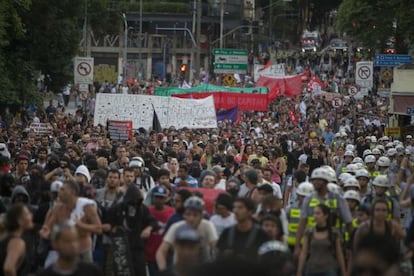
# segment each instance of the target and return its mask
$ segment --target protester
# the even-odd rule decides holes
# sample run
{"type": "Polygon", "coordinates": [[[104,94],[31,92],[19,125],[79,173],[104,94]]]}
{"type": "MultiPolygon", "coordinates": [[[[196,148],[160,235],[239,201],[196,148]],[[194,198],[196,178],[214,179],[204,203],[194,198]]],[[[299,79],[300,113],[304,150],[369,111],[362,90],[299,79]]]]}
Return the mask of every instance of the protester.
{"type": "Polygon", "coordinates": [[[80,247],[78,233],[76,226],[72,221],[65,221],[54,225],[51,234],[51,239],[54,250],[56,250],[58,257],[54,263],[45,270],[37,274],[39,276],[58,276],[62,275],[77,276],[99,276],[103,275],[100,269],[95,265],[87,262],[79,261],[79,257],[82,252],[80,247]]]}
{"type": "Polygon", "coordinates": [[[5,218],[5,222],[6,234],[4,238],[0,240],[0,264],[2,264],[2,275],[10,275],[23,276],[28,274],[30,266],[30,262],[26,253],[28,246],[23,238],[23,235],[25,231],[32,229],[33,225],[32,218],[32,214],[26,206],[20,203],[18,203],[11,206],[7,212],[5,218]]]}

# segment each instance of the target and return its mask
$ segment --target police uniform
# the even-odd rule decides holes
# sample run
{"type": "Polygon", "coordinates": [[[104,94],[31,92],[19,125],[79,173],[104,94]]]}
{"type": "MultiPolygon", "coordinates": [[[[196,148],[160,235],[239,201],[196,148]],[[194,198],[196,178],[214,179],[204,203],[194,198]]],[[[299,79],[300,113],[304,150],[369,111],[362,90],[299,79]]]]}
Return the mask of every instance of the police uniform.
{"type": "Polygon", "coordinates": [[[301,209],[299,205],[299,201],[296,201],[291,205],[287,211],[288,223],[288,236],[287,241],[289,246],[295,246],[296,244],[296,235],[301,215],[301,209]]]}
{"type": "Polygon", "coordinates": [[[316,191],[312,195],[308,196],[304,199],[303,204],[301,210],[301,219],[306,219],[307,223],[307,228],[315,227],[315,222],[313,216],[313,212],[314,208],[320,204],[324,204],[331,209],[331,213],[335,217],[334,225],[339,231],[341,227],[341,223],[348,224],[352,222],[352,218],[351,213],[345,199],[338,195],[331,192],[328,192],[324,198],[320,198],[316,191]]]}

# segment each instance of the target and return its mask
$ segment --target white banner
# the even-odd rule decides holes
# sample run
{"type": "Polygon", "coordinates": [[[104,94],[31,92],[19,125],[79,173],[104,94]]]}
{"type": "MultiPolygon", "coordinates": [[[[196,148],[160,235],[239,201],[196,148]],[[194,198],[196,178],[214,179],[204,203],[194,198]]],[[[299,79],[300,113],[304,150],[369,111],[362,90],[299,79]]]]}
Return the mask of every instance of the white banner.
{"type": "Polygon", "coordinates": [[[365,88],[370,88],[370,90],[373,86],[373,62],[369,61],[360,61],[362,62],[357,62],[356,66],[355,83],[359,86],[365,88]]]}
{"type": "Polygon", "coordinates": [[[74,83],[77,84],[93,84],[93,77],[94,59],[90,57],[75,57],[74,62],[74,83]]]}
{"type": "Polygon", "coordinates": [[[273,78],[277,78],[284,77],[285,75],[285,64],[274,64],[267,68],[263,68],[266,66],[258,64],[254,64],[254,81],[256,82],[261,76],[273,78]]]}
{"type": "Polygon", "coordinates": [[[94,125],[106,125],[107,120],[132,121],[134,130],[142,127],[146,129],[152,127],[153,115],[153,106],[156,112],[162,128],[168,128],[171,126],[178,128],[188,127],[186,128],[217,128],[216,114],[215,109],[213,95],[203,99],[182,99],[173,97],[169,97],[138,95],[109,94],[98,93],[96,99],[94,119],[94,125]]]}

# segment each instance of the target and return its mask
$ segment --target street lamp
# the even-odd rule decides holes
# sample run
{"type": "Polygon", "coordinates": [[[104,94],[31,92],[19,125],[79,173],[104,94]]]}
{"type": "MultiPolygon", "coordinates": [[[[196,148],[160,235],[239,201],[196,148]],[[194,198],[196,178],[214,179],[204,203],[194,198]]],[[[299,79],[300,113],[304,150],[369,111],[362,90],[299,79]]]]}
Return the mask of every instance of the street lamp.
{"type": "Polygon", "coordinates": [[[127,22],[125,13],[122,14],[122,15],[124,22],[124,29],[125,27],[124,34],[124,58],[123,75],[123,82],[125,86],[127,83],[127,55],[128,45],[127,47],[128,39],[128,24],[127,22]]]}

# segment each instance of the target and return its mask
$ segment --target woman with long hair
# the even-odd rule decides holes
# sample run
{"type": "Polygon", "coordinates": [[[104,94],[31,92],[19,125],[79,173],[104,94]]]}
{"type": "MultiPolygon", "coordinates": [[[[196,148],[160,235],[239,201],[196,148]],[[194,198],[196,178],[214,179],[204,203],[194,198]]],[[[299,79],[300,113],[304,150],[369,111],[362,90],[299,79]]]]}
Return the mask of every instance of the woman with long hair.
{"type": "Polygon", "coordinates": [[[313,214],[316,225],[314,229],[309,229],[304,236],[303,246],[300,255],[297,276],[307,275],[305,276],[337,276],[339,267],[340,275],[346,275],[345,261],[342,249],[341,239],[339,234],[332,225],[332,218],[329,207],[323,204],[320,204],[314,208],[313,214]]]}
{"type": "Polygon", "coordinates": [[[358,245],[358,244],[364,237],[369,236],[377,236],[381,237],[385,240],[391,240],[397,244],[405,238],[406,234],[405,230],[401,226],[401,225],[394,220],[387,220],[387,216],[389,211],[388,202],[384,199],[376,199],[373,203],[371,209],[371,219],[361,224],[355,234],[354,243],[353,241],[354,252],[358,245]]]}
{"type": "Polygon", "coordinates": [[[27,265],[26,254],[26,244],[22,237],[23,233],[33,227],[32,214],[26,206],[21,204],[17,204],[10,207],[5,216],[6,235],[0,242],[0,263],[2,266],[0,273],[0,275],[9,276],[23,276],[28,274],[25,270],[27,265]]]}

